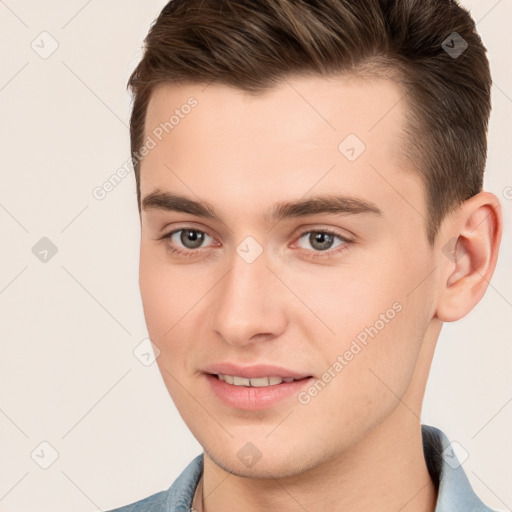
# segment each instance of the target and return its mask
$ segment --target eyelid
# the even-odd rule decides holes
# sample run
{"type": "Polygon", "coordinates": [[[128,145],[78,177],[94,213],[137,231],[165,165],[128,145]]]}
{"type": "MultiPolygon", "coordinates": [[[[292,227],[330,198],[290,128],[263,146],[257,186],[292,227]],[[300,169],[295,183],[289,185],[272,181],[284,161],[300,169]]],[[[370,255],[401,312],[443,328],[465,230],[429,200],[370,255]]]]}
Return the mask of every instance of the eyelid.
{"type": "Polygon", "coordinates": [[[353,241],[356,236],[340,228],[337,228],[324,225],[315,225],[311,226],[301,227],[296,230],[300,233],[297,235],[295,235],[295,239],[299,239],[304,235],[312,232],[316,232],[327,233],[338,237],[343,240],[348,241],[353,241]]]}
{"type": "Polygon", "coordinates": [[[332,258],[348,249],[350,245],[354,242],[353,238],[344,235],[334,228],[320,227],[309,227],[301,231],[299,235],[295,237],[295,241],[294,245],[303,237],[308,234],[315,233],[319,233],[328,234],[338,238],[343,242],[335,247],[322,251],[300,248],[301,250],[306,252],[311,258],[332,258]]]}
{"type": "MultiPolygon", "coordinates": [[[[190,225],[178,227],[164,234],[158,238],[159,241],[163,241],[170,240],[174,234],[187,230],[194,231],[201,233],[215,240],[215,237],[208,232],[207,230],[198,228],[190,225]]],[[[189,249],[180,247],[171,251],[174,252],[191,255],[197,253],[201,252],[209,246],[205,247],[201,247],[196,249],[189,249]]]]}

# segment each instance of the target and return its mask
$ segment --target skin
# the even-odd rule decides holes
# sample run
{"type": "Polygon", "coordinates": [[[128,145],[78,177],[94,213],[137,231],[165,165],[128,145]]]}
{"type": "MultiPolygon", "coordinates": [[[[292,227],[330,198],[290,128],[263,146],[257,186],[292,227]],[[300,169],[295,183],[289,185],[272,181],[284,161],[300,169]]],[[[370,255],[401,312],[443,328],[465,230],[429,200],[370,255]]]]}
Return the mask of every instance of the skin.
{"type": "Polygon", "coordinates": [[[162,84],[152,94],[146,120],[146,136],[193,95],[199,104],[143,158],[141,169],[141,198],[159,189],[210,203],[222,221],[154,208],[141,210],[140,287],[149,336],[161,353],[157,360],[165,384],[185,423],[204,449],[204,507],[208,512],[277,510],[434,511],[437,496],[424,461],[420,425],[421,406],[434,348],[444,321],[455,321],[468,313],[482,297],[494,270],[501,233],[500,207],[497,197],[484,191],[466,202],[444,220],[433,247],[427,242],[425,188],[412,163],[404,157],[400,137],[407,105],[398,86],[389,80],[340,76],[295,78],[255,97],[224,85],[162,84]],[[213,395],[200,368],[221,361],[276,364],[321,378],[364,328],[372,325],[397,301],[403,309],[305,406],[294,397],[266,410],[246,411],[227,407],[213,395]],[[270,222],[265,216],[275,202],[339,193],[376,204],[382,214],[319,214],[270,222]],[[337,149],[340,142],[351,132],[364,142],[366,150],[352,163],[337,149]],[[250,234],[264,252],[250,264],[236,253],[237,246],[250,234]],[[169,240],[160,237],[180,228],[196,229],[208,235],[199,248],[175,235],[169,240]],[[307,236],[331,228],[351,242],[334,237],[331,248],[321,250],[307,236]],[[236,453],[250,441],[263,455],[252,467],[245,467],[236,453]],[[190,258],[170,253],[172,247],[194,254],[190,258]],[[455,251],[447,258],[447,245],[455,251]]]}

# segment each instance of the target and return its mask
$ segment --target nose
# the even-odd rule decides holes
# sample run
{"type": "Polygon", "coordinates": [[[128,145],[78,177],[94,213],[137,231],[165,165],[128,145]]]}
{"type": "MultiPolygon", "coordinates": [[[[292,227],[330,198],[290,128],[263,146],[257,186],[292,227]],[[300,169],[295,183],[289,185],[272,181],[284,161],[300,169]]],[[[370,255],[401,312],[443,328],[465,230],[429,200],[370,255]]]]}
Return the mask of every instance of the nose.
{"type": "Polygon", "coordinates": [[[253,343],[257,340],[271,340],[279,336],[286,328],[287,321],[286,310],[283,300],[283,286],[274,274],[268,267],[268,260],[264,251],[255,261],[249,263],[237,254],[232,257],[232,267],[216,288],[216,293],[213,297],[214,302],[213,313],[214,330],[229,344],[242,346],[253,343]]]}

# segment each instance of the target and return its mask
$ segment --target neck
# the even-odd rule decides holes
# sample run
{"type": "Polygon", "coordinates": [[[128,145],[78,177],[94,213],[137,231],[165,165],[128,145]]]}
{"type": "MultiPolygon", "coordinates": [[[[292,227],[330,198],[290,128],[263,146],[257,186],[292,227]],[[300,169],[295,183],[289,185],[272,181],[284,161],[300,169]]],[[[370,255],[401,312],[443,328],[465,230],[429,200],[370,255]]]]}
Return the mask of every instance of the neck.
{"type": "Polygon", "coordinates": [[[204,500],[204,512],[225,512],[229,510],[243,510],[247,512],[258,512],[278,509],[283,512],[305,510],[309,512],[332,511],[366,512],[370,510],[382,512],[434,512],[437,496],[434,484],[429,475],[424,458],[420,422],[409,413],[416,421],[411,420],[400,430],[390,428],[386,422],[377,427],[349,453],[344,453],[320,466],[309,471],[292,477],[268,479],[240,477],[226,472],[212,461],[205,452],[202,480],[198,486],[198,499],[194,502],[196,510],[200,511],[201,494],[204,500]]]}

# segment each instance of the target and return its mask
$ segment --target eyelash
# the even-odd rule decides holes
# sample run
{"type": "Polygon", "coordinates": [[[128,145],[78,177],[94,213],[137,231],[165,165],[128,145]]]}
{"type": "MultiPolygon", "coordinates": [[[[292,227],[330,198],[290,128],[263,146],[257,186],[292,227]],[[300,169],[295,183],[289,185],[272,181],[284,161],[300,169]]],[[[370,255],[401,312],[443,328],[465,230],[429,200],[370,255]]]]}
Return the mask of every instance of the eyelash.
{"type": "MultiPolygon", "coordinates": [[[[353,243],[353,241],[337,232],[329,229],[320,229],[316,230],[307,230],[302,232],[297,238],[297,241],[306,234],[315,233],[328,234],[339,238],[343,243],[333,250],[319,251],[314,251],[306,249],[302,249],[312,258],[328,258],[341,253],[348,249],[348,246],[353,243]]],[[[172,254],[185,257],[194,257],[202,250],[196,249],[183,250],[167,245],[167,250],[172,254]]],[[[167,233],[158,239],[164,241],[169,240],[176,233],[187,230],[212,236],[204,231],[194,228],[185,226],[167,233]]]]}

